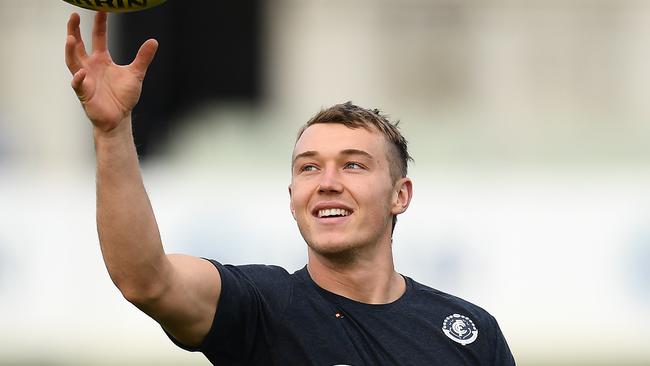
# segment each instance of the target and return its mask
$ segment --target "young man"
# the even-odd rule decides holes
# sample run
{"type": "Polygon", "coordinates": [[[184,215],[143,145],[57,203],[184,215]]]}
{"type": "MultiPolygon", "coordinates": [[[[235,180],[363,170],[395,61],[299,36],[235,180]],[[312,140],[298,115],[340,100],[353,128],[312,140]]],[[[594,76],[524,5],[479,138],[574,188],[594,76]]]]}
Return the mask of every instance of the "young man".
{"type": "Polygon", "coordinates": [[[308,246],[308,266],[292,274],[273,266],[231,266],[184,255],[165,255],[154,216],[142,182],[131,129],[131,112],[138,100],[146,70],[158,48],[156,40],[145,41],[132,64],[120,67],[113,63],[106,46],[106,14],[97,13],[92,34],[92,54],[87,54],[79,32],[79,15],[71,14],[65,50],[66,62],[73,75],[72,86],[93,126],[97,163],[97,222],[102,253],[110,276],[125,298],[159,322],[175,343],[184,348],[203,352],[214,365],[514,365],[514,360],[494,318],[479,307],[420,284],[395,272],[391,247],[396,216],[407,209],[412,196],[412,183],[406,176],[408,154],[405,141],[395,126],[376,110],[368,110],[346,103],[320,112],[301,130],[293,151],[290,209],[308,246]]]}

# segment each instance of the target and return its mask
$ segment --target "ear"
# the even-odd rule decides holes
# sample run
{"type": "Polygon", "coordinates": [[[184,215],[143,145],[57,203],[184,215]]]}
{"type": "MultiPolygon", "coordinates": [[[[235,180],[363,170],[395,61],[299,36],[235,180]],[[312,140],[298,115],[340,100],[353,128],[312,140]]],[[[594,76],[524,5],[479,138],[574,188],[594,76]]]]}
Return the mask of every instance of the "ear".
{"type": "Polygon", "coordinates": [[[295,210],[293,206],[292,199],[292,190],[291,183],[288,187],[288,189],[290,200],[290,210],[292,215],[294,219],[296,221],[295,210]]]}
{"type": "Polygon", "coordinates": [[[409,205],[413,194],[412,182],[410,178],[404,177],[397,181],[394,187],[392,201],[391,212],[394,216],[405,212],[409,205]]]}

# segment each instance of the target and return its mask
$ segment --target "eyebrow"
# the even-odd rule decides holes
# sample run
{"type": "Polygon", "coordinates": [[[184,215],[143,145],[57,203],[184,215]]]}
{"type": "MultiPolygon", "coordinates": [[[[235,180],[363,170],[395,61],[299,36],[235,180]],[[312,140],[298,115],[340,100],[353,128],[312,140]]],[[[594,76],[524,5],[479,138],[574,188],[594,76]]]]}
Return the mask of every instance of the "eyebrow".
{"type": "MultiPolygon", "coordinates": [[[[339,154],[344,155],[360,155],[372,160],[375,158],[369,153],[365,151],[357,149],[346,149],[339,152],[339,154]]],[[[295,164],[295,161],[301,158],[306,158],[318,156],[320,154],[316,151],[312,151],[310,150],[296,155],[292,161],[292,165],[295,164]]]]}

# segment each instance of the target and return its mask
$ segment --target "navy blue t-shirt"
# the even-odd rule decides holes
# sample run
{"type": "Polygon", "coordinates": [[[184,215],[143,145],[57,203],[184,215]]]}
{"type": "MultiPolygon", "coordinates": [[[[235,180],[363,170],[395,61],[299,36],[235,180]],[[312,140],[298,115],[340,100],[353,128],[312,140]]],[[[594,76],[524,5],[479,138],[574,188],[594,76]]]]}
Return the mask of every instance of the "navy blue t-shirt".
{"type": "Polygon", "coordinates": [[[397,301],[388,304],[374,305],[357,302],[324,290],[311,279],[306,267],[291,274],[281,267],[262,265],[231,266],[212,261],[221,274],[222,290],[213,325],[199,348],[188,348],[175,341],[177,345],[192,351],[200,351],[215,365],[352,366],[407,365],[429,366],[436,365],[515,365],[512,355],[495,319],[483,309],[468,302],[418,283],[406,276],[406,291],[397,301]]]}

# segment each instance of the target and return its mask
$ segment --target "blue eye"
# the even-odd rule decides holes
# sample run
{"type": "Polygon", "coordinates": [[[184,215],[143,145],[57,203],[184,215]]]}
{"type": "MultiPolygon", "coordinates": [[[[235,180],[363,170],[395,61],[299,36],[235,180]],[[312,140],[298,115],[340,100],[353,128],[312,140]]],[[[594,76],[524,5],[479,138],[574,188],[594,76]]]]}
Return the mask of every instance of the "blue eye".
{"type": "Polygon", "coordinates": [[[361,169],[363,168],[360,164],[353,162],[348,162],[345,166],[346,169],[361,169]]]}
{"type": "Polygon", "coordinates": [[[307,165],[303,166],[300,170],[301,172],[304,171],[313,171],[317,169],[316,166],[312,165],[307,165]]]}

